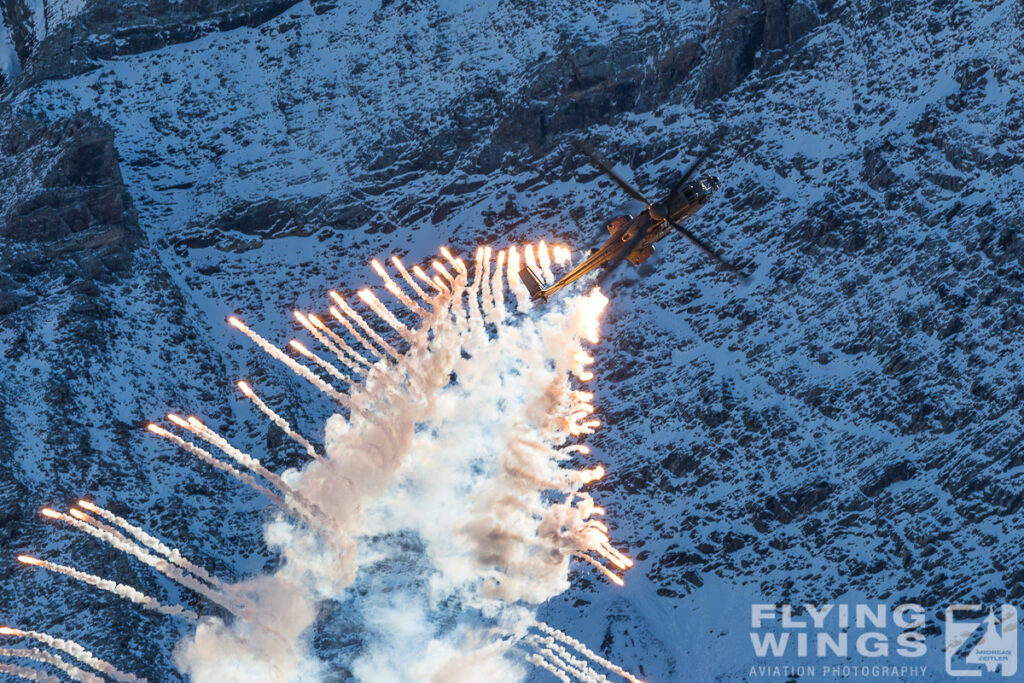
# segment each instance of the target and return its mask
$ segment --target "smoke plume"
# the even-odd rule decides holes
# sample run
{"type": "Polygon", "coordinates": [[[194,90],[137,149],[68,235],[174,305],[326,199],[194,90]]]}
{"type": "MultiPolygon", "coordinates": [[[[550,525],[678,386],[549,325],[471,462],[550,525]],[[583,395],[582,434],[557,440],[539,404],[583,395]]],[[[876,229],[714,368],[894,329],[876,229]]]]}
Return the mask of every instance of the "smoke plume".
{"type": "MultiPolygon", "coordinates": [[[[566,635],[534,620],[533,608],[569,588],[569,568],[574,561],[619,585],[633,561],[615,547],[586,486],[605,475],[580,440],[600,427],[586,382],[592,378],[599,316],[607,301],[597,289],[536,307],[519,277],[520,253],[515,247],[496,253],[489,247],[479,249],[471,266],[442,247],[439,260],[407,269],[397,257],[370,263],[384,283],[380,296],[367,288],[348,298],[332,290],[327,317],[299,310],[292,313],[313,339],[288,343],[295,358],[233,316],[229,323],[338,407],[324,427],[321,452],[242,382],[237,386],[273,424],[305,449],[310,458],[302,468],[275,474],[197,418],[168,415],[170,426],[208,442],[222,457],[154,423],[148,430],[265,496],[274,509],[265,528],[266,542],[283,559],[277,571],[229,586],[137,526],[89,502],[80,503],[104,522],[73,508],[70,516],[47,509],[45,513],[120,549],[226,610],[227,617],[205,616],[176,651],[175,662],[196,683],[321,681],[331,666],[315,659],[308,638],[324,604],[340,604],[362,638],[346,665],[357,679],[368,681],[519,681],[533,664],[564,681],[608,682],[593,663],[635,683],[636,679],[566,635]],[[344,366],[344,371],[312,349],[317,345],[344,366]]],[[[128,588],[62,565],[31,561],[167,614],[195,617],[128,588]]],[[[550,283],[569,262],[569,249],[542,244],[523,248],[525,263],[550,283]]]]}

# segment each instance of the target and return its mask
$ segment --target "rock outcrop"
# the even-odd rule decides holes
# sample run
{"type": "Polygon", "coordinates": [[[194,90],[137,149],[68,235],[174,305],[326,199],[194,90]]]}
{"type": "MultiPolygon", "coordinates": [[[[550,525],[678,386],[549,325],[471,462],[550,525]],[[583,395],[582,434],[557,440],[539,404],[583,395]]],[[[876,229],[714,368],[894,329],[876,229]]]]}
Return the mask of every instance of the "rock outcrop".
{"type": "Polygon", "coordinates": [[[143,240],[133,202],[120,173],[113,129],[88,112],[51,122],[19,116],[8,122],[0,132],[0,175],[17,179],[0,190],[0,276],[6,283],[0,304],[0,313],[10,313],[22,303],[35,299],[46,280],[60,276],[74,280],[104,280],[129,269],[132,251],[143,240]]]}

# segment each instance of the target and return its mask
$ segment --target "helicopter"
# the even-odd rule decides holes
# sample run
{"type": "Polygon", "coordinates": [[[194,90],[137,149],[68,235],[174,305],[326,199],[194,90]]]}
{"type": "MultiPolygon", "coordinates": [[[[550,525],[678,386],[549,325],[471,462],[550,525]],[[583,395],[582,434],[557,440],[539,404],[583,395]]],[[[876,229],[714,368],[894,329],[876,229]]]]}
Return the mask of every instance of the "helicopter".
{"type": "Polygon", "coordinates": [[[672,189],[664,201],[652,203],[638,190],[615,171],[610,164],[587,145],[576,141],[575,146],[590,158],[592,162],[630,197],[643,203],[647,208],[636,216],[624,215],[611,220],[606,227],[611,235],[607,241],[560,279],[546,288],[530,265],[524,265],[518,273],[533,300],[543,302],[565,287],[603,266],[605,270],[598,278],[599,283],[609,276],[625,259],[637,267],[653,255],[655,243],[675,230],[721,268],[743,281],[743,276],[737,268],[722,257],[696,235],[678,224],[705,206],[720,187],[720,178],[707,173],[691,181],[690,179],[707,156],[707,151],[701,154],[672,189]]]}

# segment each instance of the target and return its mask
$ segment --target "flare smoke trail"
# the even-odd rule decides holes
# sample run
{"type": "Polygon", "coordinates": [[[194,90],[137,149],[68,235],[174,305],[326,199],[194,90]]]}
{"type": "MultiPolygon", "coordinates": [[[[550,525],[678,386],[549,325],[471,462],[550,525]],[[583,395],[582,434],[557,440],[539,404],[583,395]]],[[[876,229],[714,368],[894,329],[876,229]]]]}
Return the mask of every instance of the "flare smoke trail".
{"type": "Polygon", "coordinates": [[[59,679],[49,674],[34,668],[4,663],[0,663],[0,673],[5,673],[29,681],[35,681],[41,683],[61,683],[59,679]]]}
{"type": "Polygon", "coordinates": [[[265,496],[271,501],[281,506],[285,505],[284,499],[272,491],[261,485],[250,475],[239,471],[232,466],[217,459],[207,451],[152,423],[147,426],[148,430],[155,434],[171,441],[187,452],[195,456],[202,461],[216,468],[229,474],[265,496]]]}
{"type": "Polygon", "coordinates": [[[271,409],[266,403],[262,401],[245,381],[238,381],[237,385],[240,391],[266,416],[290,438],[303,447],[308,455],[315,460],[324,461],[322,457],[308,440],[293,429],[291,425],[282,417],[271,409]]]}
{"type": "Polygon", "coordinates": [[[206,570],[184,557],[178,549],[173,549],[143,530],[117,515],[86,500],[78,500],[78,507],[88,511],[123,529],[136,539],[144,546],[164,556],[172,563],[193,574],[217,588],[223,587],[220,581],[206,570]]]}
{"type": "Polygon", "coordinates": [[[308,381],[324,393],[343,404],[345,403],[345,397],[339,392],[301,365],[264,339],[252,331],[237,318],[232,316],[228,319],[230,324],[245,334],[270,355],[281,362],[294,372],[308,381]]]}
{"type": "Polygon", "coordinates": [[[572,679],[546,658],[540,654],[535,653],[526,656],[526,660],[538,667],[546,670],[564,683],[572,683],[572,679]]]}
{"type": "Polygon", "coordinates": [[[564,668],[572,670],[576,675],[587,683],[612,683],[608,678],[590,668],[587,663],[580,660],[550,637],[542,638],[531,634],[524,640],[537,647],[541,647],[550,651],[564,662],[564,668]]]}
{"type": "Polygon", "coordinates": [[[71,679],[80,683],[105,683],[103,678],[74,666],[59,656],[48,651],[33,647],[28,648],[0,648],[0,656],[7,657],[29,659],[50,665],[66,673],[71,679]]]}
{"type": "Polygon", "coordinates": [[[22,630],[9,627],[0,627],[0,636],[6,636],[30,638],[48,647],[65,652],[91,668],[121,683],[149,683],[146,679],[124,672],[108,662],[99,658],[76,642],[69,640],[52,637],[44,633],[28,630],[22,630]]]}
{"type": "Polygon", "coordinates": [[[21,554],[17,559],[26,565],[37,566],[52,572],[65,575],[138,604],[147,609],[168,616],[179,616],[194,621],[198,619],[198,614],[178,605],[167,606],[131,586],[120,584],[110,580],[80,571],[72,567],[49,562],[21,554]]]}
{"type": "Polygon", "coordinates": [[[633,683],[644,683],[620,667],[596,654],[579,641],[554,628],[543,622],[538,621],[534,623],[537,628],[546,634],[571,646],[588,658],[604,667],[610,671],[619,675],[633,683]]]}
{"type": "Polygon", "coordinates": [[[304,315],[298,311],[294,311],[293,315],[311,334],[317,341],[333,352],[338,359],[350,370],[357,374],[362,374],[370,364],[353,348],[338,335],[325,325],[316,314],[304,315]]]}
{"type": "Polygon", "coordinates": [[[292,340],[288,345],[304,357],[308,359],[337,380],[346,383],[350,383],[351,379],[335,366],[331,363],[311,351],[302,344],[296,340],[292,340]]]}
{"type": "Polygon", "coordinates": [[[42,511],[44,516],[62,521],[83,532],[107,543],[113,547],[135,558],[163,574],[177,583],[203,596],[212,602],[237,615],[241,615],[241,607],[220,592],[186,574],[166,560],[147,551],[110,528],[98,524],[76,509],[70,510],[70,516],[47,508],[42,511]]]}
{"type": "MultiPolygon", "coordinates": [[[[513,682],[523,680],[523,658],[563,680],[608,681],[564,646],[634,683],[639,680],[562,633],[535,622],[531,609],[567,589],[570,563],[576,558],[618,586],[633,562],[611,542],[587,486],[605,475],[602,464],[572,469],[573,459],[591,453],[578,439],[600,428],[590,394],[581,385],[593,378],[589,345],[598,344],[598,318],[607,301],[597,288],[585,295],[566,296],[536,311],[519,276],[520,251],[513,246],[496,254],[488,247],[479,249],[471,266],[443,247],[429,274],[417,265],[408,270],[397,257],[389,258],[395,277],[376,259],[370,264],[382,280],[388,301],[365,288],[351,301],[366,308],[363,314],[336,291],[330,291],[331,329],[317,314],[294,312],[297,321],[359,379],[352,378],[296,341],[291,346],[348,387],[342,393],[233,316],[227,321],[291,371],[340,404],[342,411],[326,421],[323,455],[241,382],[237,385],[259,410],[312,456],[301,469],[277,475],[195,418],[168,417],[169,421],[211,443],[252,475],[153,423],[147,429],[264,494],[276,510],[265,527],[266,543],[283,557],[278,571],[226,586],[138,528],[91,504],[83,506],[135,538],[142,546],[86,514],[45,512],[113,545],[228,610],[234,618],[205,617],[175,652],[176,665],[196,683],[285,683],[323,680],[323,664],[310,654],[306,638],[324,601],[341,601],[366,638],[349,669],[359,681],[513,682]],[[372,582],[389,575],[388,591],[376,590],[372,582]],[[509,316],[506,300],[522,314],[509,316]],[[531,627],[540,628],[545,637],[528,634],[531,627]],[[390,563],[402,570],[388,574],[390,563]]],[[[567,247],[524,247],[526,261],[539,267],[546,282],[570,261],[567,247]]]]}

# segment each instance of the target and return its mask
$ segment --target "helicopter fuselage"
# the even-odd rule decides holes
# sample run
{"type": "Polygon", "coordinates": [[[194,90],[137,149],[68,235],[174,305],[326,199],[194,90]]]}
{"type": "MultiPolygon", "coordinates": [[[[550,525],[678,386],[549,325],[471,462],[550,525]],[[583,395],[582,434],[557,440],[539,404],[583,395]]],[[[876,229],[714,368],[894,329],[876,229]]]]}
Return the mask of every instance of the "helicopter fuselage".
{"type": "Polygon", "coordinates": [[[677,224],[699,211],[719,188],[719,179],[711,175],[705,175],[684,185],[670,199],[670,205],[654,205],[634,217],[624,216],[612,220],[607,226],[611,236],[606,242],[559,280],[547,288],[541,288],[530,282],[526,282],[533,298],[545,300],[561,289],[622,255],[623,250],[628,248],[636,236],[645,233],[624,257],[634,265],[640,265],[653,254],[653,245],[674,230],[669,222],[651,215],[653,210],[661,213],[677,224]]]}

